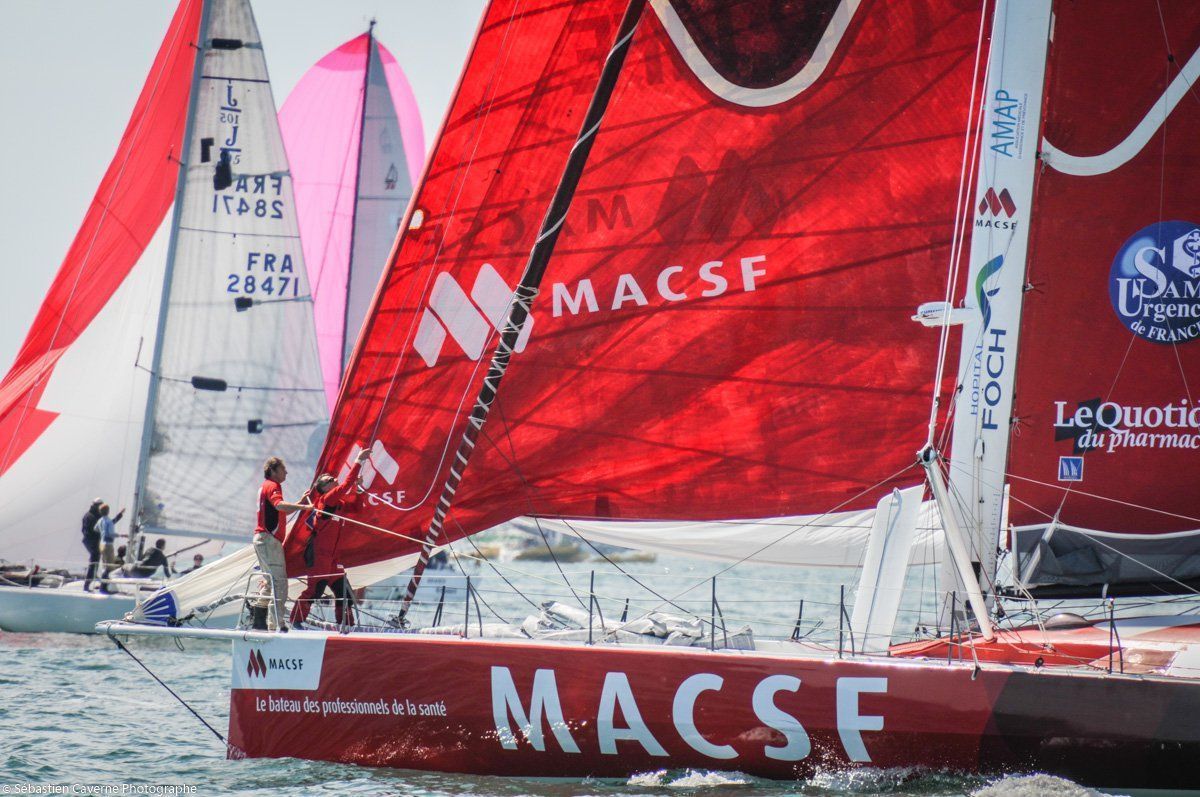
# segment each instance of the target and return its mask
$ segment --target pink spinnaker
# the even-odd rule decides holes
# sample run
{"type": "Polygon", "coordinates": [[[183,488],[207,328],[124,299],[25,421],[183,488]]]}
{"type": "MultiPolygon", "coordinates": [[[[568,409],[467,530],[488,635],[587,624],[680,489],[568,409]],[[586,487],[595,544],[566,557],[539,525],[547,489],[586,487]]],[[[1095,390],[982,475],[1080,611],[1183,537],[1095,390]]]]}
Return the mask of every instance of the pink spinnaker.
{"type": "Polygon", "coordinates": [[[345,361],[354,342],[424,160],[424,140],[421,120],[413,92],[393,55],[368,32],[350,40],[325,56],[304,75],[279,111],[280,127],[292,171],[304,254],[313,297],[319,353],[327,398],[331,408],[336,398],[345,361]]]}

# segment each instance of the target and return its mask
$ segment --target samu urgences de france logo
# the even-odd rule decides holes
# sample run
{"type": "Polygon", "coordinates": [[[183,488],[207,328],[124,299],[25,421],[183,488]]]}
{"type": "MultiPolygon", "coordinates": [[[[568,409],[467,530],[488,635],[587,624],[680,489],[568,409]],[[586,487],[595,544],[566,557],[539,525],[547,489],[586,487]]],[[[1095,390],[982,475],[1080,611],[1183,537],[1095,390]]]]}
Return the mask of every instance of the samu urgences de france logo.
{"type": "Polygon", "coordinates": [[[1110,298],[1115,312],[1124,326],[1142,338],[1158,343],[1168,344],[1186,342],[1200,338],[1200,224],[1182,221],[1168,221],[1147,226],[1129,238],[1118,252],[1111,268],[1109,284],[1110,298]]]}

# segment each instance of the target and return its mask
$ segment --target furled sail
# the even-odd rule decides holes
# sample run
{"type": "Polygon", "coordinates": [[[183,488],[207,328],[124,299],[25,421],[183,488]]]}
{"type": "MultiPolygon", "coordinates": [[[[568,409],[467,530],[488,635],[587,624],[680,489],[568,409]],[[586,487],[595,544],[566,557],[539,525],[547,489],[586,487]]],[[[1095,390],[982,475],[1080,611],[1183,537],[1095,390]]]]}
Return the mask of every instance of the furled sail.
{"type": "MultiPolygon", "coordinates": [[[[1048,62],[1042,156],[1030,223],[1030,254],[1022,312],[1009,469],[1015,574],[1023,586],[1077,587],[1155,582],[1146,592],[1178,588],[1178,582],[1200,578],[1200,494],[1194,485],[1200,469],[1200,195],[1193,189],[1200,177],[1200,107],[1192,95],[1200,66],[1200,21],[1192,3],[1163,1],[1156,8],[1124,3],[1085,7],[1057,2],[1048,62]],[[1119,53],[1119,58],[1097,58],[1101,52],[1119,53]]],[[[994,216],[1002,222],[1012,215],[999,205],[994,216]]],[[[1013,132],[1031,139],[1037,131],[1015,127],[1013,132]]],[[[1019,98],[1011,99],[1015,119],[1021,114],[1019,98]]]]}
{"type": "MultiPolygon", "coordinates": [[[[451,504],[447,536],[454,539],[516,516],[693,521],[804,515],[816,526],[829,514],[868,510],[895,487],[920,483],[914,456],[924,441],[935,372],[936,338],[909,319],[915,298],[944,292],[979,26],[979,10],[938,1],[927,15],[896,12],[909,4],[825,2],[787,10],[749,2],[726,3],[656,0],[640,24],[505,383],[451,504]]],[[[625,4],[614,0],[572,3],[495,1],[488,9],[459,88],[350,366],[321,465],[336,472],[360,444],[373,448],[365,501],[346,530],[340,557],[349,565],[415,550],[456,460],[454,455],[510,299],[573,144],[625,4]]]]}
{"type": "Polygon", "coordinates": [[[186,170],[165,286],[161,342],[156,355],[144,441],[139,521],[147,531],[248,537],[254,521],[253,496],[264,457],[274,453],[287,459],[295,482],[309,479],[327,420],[316,347],[310,295],[300,246],[291,181],[258,32],[247,0],[210,0],[201,74],[197,83],[186,170]]]}
{"type": "Polygon", "coordinates": [[[319,349],[329,407],[333,406],[344,369],[405,212],[424,159],[424,140],[419,113],[410,86],[392,54],[369,32],[343,44],[310,68],[286,100],[278,116],[294,180],[297,211],[314,305],[319,349]]]}
{"type": "Polygon", "coordinates": [[[164,220],[175,193],[202,4],[200,0],[183,0],[176,10],[112,160],[10,370],[0,384],[0,557],[16,560],[37,556],[42,562],[79,558],[79,518],[95,496],[103,496],[118,509],[132,499],[146,377],[134,364],[148,365],[153,345],[154,316],[166,245],[164,220]]]}

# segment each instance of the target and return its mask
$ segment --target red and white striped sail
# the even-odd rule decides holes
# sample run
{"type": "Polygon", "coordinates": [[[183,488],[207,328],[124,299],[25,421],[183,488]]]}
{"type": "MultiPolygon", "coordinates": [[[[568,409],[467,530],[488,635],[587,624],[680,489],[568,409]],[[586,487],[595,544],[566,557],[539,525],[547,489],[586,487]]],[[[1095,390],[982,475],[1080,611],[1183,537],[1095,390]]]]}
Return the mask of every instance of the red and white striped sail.
{"type": "Polygon", "coordinates": [[[396,59],[370,32],[348,41],[320,60],[303,76],[280,110],[279,121],[292,171],[305,260],[312,289],[318,341],[327,398],[332,409],[346,363],[413,192],[413,186],[424,161],[424,137],[415,97],[396,59]]]}
{"type": "Polygon", "coordinates": [[[1098,6],[1056,2],[1054,32],[1048,58],[1042,160],[1034,197],[1012,429],[1010,481],[1019,570],[1027,584],[1096,584],[1196,578],[1200,569],[1200,494],[1195,485],[1200,469],[1200,193],[1200,109],[1193,88],[1200,73],[1200,18],[1193,3],[1165,0],[1159,4],[1113,3],[1098,6]]]}
{"type": "Polygon", "coordinates": [[[9,372],[0,385],[0,557],[17,560],[37,555],[42,561],[79,558],[78,520],[95,495],[102,495],[117,507],[131,502],[148,377],[133,365],[140,360],[148,370],[166,245],[165,217],[175,194],[202,0],[183,0],[175,12],[112,161],[9,372]]]}
{"type": "MultiPolygon", "coordinates": [[[[868,509],[895,486],[921,481],[912,464],[925,436],[936,353],[936,337],[910,320],[914,299],[943,293],[979,25],[979,10],[936,2],[928,15],[901,13],[909,4],[826,2],[784,11],[749,2],[717,4],[660,0],[643,18],[507,378],[453,501],[447,533],[456,538],[519,515],[697,521],[807,514],[814,526],[825,513],[868,509]]],[[[360,443],[374,448],[367,497],[354,519],[409,537],[422,536],[447,476],[500,324],[576,135],[625,4],[614,0],[572,3],[495,1],[487,12],[398,248],[352,361],[322,461],[335,472],[360,443]]],[[[343,532],[341,556],[348,565],[415,549],[414,541],[356,525],[343,532]]]]}
{"type": "Polygon", "coordinates": [[[182,0],[109,171],[14,365],[0,387],[0,556],[8,559],[79,560],[79,519],[94,496],[130,509],[145,532],[247,539],[253,522],[253,492],[264,457],[281,453],[302,481],[314,463],[327,418],[291,188],[262,49],[248,0],[182,0]]]}

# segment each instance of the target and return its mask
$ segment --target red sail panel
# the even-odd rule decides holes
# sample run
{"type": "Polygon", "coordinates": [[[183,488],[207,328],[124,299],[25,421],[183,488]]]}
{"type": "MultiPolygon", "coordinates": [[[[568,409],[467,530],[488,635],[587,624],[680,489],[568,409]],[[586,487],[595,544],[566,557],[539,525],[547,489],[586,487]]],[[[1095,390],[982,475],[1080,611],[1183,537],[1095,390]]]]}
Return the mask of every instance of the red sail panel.
{"type": "Polygon", "coordinates": [[[37,403],[61,354],[75,342],[122,283],[161,224],[175,194],[181,145],[194,61],[194,48],[202,7],[202,0],[182,0],[173,18],[112,161],[7,376],[0,383],[0,476],[17,460],[55,418],[54,414],[37,409],[37,403]]]}
{"type": "MultiPolygon", "coordinates": [[[[1194,485],[1200,469],[1200,192],[1200,107],[1192,87],[1200,64],[1200,19],[1192,2],[1164,0],[1158,7],[1131,3],[1058,4],[1048,70],[1044,137],[1051,150],[1036,184],[1028,272],[1029,289],[1024,298],[1010,459],[1013,523],[1018,526],[1047,524],[1053,517],[1072,527],[1125,533],[1166,532],[1200,528],[1200,494],[1194,485]]],[[[1064,568],[1090,572],[1101,583],[1115,577],[1090,556],[1064,568]]],[[[1115,543],[1110,539],[1096,550],[1102,559],[1115,543]]],[[[1152,574],[1134,566],[1143,580],[1152,574]]]]}
{"type": "MultiPolygon", "coordinates": [[[[528,340],[519,347],[452,507],[447,528],[454,538],[522,514],[704,520],[862,509],[903,481],[925,436],[936,354],[936,335],[909,320],[917,301],[943,296],[979,22],[978,12],[943,1],[916,15],[910,3],[866,2],[850,19],[836,1],[786,11],[753,2],[715,3],[657,2],[644,16],[533,310],[528,340]]],[[[416,202],[422,226],[403,235],[348,374],[323,459],[335,472],[359,443],[375,449],[367,496],[353,518],[408,537],[420,537],[440,496],[510,292],[519,279],[625,6],[617,0],[571,3],[494,1],[488,11],[416,202]]],[[[341,537],[343,564],[383,558],[416,548],[412,540],[349,524],[341,537]]]]}

